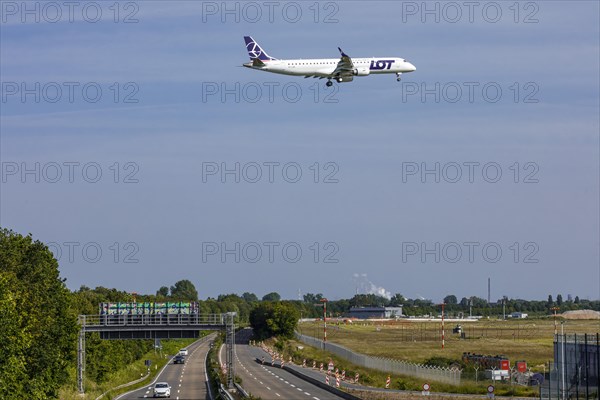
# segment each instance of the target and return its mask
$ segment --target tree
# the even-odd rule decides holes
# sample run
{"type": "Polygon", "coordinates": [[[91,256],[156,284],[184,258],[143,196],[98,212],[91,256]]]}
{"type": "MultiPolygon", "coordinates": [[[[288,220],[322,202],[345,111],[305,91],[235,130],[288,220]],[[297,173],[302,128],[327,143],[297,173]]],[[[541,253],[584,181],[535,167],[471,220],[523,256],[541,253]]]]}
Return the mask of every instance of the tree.
{"type": "Polygon", "coordinates": [[[377,306],[383,306],[388,304],[389,300],[384,297],[373,294],[356,294],[350,301],[350,305],[353,307],[377,306]]]}
{"type": "Polygon", "coordinates": [[[552,295],[548,295],[548,299],[547,301],[548,307],[550,307],[554,304],[552,295]]]}
{"type": "Polygon", "coordinates": [[[169,289],[167,286],[163,286],[157,291],[156,296],[159,297],[168,297],[169,295],[169,289]]]}
{"type": "Polygon", "coordinates": [[[59,275],[58,263],[47,246],[29,236],[22,236],[4,228],[0,233],[0,374],[0,391],[4,399],[42,399],[57,398],[59,388],[69,379],[68,371],[75,361],[75,346],[78,329],[75,315],[71,310],[71,295],[59,275]]]}
{"type": "Polygon", "coordinates": [[[254,330],[254,334],[259,338],[263,339],[273,336],[288,338],[292,337],[297,325],[300,314],[293,304],[286,302],[263,302],[256,305],[252,310],[250,314],[250,323],[254,330]]]}
{"type": "Polygon", "coordinates": [[[575,296],[574,302],[575,304],[579,304],[580,302],[579,296],[575,296]]]}
{"type": "Polygon", "coordinates": [[[305,293],[307,294],[303,295],[303,301],[306,303],[313,304],[318,304],[323,297],[324,296],[320,293],[316,294],[309,293],[305,293]]]}
{"type": "Polygon", "coordinates": [[[265,301],[271,301],[276,302],[281,300],[281,296],[276,292],[272,292],[263,296],[262,300],[265,301]]]}
{"type": "Polygon", "coordinates": [[[254,302],[258,302],[259,300],[257,296],[253,293],[246,292],[242,294],[242,299],[248,303],[254,302]]]}
{"type": "Polygon", "coordinates": [[[187,280],[181,280],[177,282],[176,281],[175,285],[170,287],[171,298],[176,300],[180,300],[197,301],[198,299],[198,293],[195,287],[191,281],[187,280]]]}
{"type": "Polygon", "coordinates": [[[398,293],[397,293],[390,299],[389,304],[392,306],[396,306],[403,305],[406,301],[406,300],[402,294],[398,293]]]}
{"type": "Polygon", "coordinates": [[[563,299],[561,294],[558,294],[556,298],[556,302],[558,306],[561,306],[563,302],[563,299]]]}
{"type": "Polygon", "coordinates": [[[454,295],[447,295],[443,300],[445,304],[452,305],[456,305],[458,302],[457,297],[454,295]]]}

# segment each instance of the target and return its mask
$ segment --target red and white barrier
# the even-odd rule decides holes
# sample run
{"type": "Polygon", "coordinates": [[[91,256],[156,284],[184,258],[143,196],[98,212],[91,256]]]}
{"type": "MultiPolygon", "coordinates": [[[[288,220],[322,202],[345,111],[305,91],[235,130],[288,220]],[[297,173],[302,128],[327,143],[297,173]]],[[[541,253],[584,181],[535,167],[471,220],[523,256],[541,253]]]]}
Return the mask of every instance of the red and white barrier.
{"type": "Polygon", "coordinates": [[[387,390],[390,386],[391,381],[391,377],[389,375],[386,380],[386,383],[385,387],[387,390]]]}

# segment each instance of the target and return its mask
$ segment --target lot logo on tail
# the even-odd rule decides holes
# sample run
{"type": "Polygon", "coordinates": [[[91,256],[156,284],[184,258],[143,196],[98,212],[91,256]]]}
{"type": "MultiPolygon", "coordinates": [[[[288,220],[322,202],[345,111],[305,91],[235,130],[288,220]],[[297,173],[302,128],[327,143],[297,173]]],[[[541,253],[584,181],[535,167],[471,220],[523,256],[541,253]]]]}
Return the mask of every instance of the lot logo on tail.
{"type": "Polygon", "coordinates": [[[258,59],[262,61],[266,61],[275,60],[275,59],[269,56],[251,36],[245,36],[244,38],[249,56],[252,60],[258,59]]]}
{"type": "Polygon", "coordinates": [[[247,44],[247,49],[250,57],[253,58],[258,58],[262,55],[262,51],[259,45],[254,42],[251,42],[247,44]]]}

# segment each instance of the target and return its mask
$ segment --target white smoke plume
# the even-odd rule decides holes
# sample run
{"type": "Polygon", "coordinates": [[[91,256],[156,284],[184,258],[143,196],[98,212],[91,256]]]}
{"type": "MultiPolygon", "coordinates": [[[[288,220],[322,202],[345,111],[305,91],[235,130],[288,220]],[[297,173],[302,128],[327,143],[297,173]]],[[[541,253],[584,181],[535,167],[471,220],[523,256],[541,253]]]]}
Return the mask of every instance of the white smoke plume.
{"type": "Polygon", "coordinates": [[[359,291],[359,293],[370,294],[381,296],[389,300],[392,296],[391,292],[382,287],[376,285],[368,279],[366,273],[354,273],[353,277],[359,291]]]}

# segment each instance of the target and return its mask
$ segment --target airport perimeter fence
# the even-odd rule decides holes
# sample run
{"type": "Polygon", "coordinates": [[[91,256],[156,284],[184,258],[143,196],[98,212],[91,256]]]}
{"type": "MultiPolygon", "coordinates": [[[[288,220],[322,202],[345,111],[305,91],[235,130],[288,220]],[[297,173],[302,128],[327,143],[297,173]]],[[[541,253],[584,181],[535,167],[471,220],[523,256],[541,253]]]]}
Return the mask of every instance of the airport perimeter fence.
{"type": "Polygon", "coordinates": [[[386,358],[370,356],[358,353],[339,345],[328,342],[323,342],[322,340],[296,332],[296,338],[306,344],[333,353],[342,358],[356,365],[388,373],[406,375],[424,379],[437,381],[454,385],[459,385],[462,371],[458,369],[430,366],[386,358]]]}
{"type": "Polygon", "coordinates": [[[554,362],[548,365],[549,374],[545,374],[545,381],[541,387],[540,398],[545,400],[578,399],[598,399],[600,386],[600,333],[593,334],[569,334],[555,335],[554,344],[554,362]]]}

